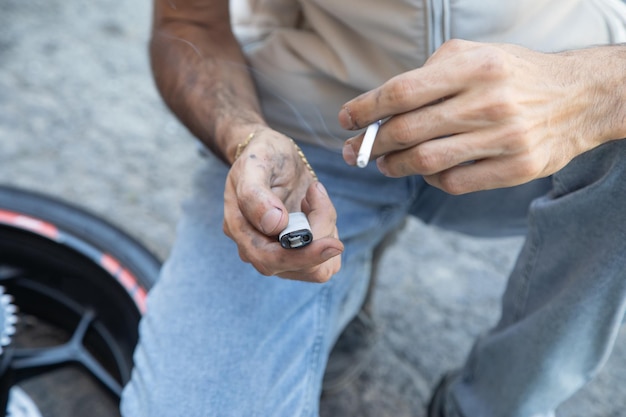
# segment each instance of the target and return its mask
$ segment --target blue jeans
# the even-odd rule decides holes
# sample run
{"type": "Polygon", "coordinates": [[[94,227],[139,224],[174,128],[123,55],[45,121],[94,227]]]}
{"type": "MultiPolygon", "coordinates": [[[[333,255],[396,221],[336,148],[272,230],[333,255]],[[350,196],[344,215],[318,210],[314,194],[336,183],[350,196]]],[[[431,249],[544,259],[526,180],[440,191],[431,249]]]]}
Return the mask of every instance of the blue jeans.
{"type": "Polygon", "coordinates": [[[548,415],[587,381],[607,358],[626,309],[626,141],[617,141],[580,156],[552,178],[512,188],[453,197],[429,186],[419,177],[389,179],[379,174],[373,164],[363,171],[346,166],[339,154],[311,146],[301,146],[337,207],[339,235],[345,244],[341,271],[326,284],[313,284],[261,276],[250,266],[240,261],[235,244],[222,233],[224,183],[228,167],[211,157],[196,176],[194,195],[185,205],[176,243],[159,281],[148,297],[148,311],[141,323],[141,339],[135,355],[136,367],[122,397],[122,412],[125,417],[148,417],[173,416],[310,417],[318,415],[321,384],[328,355],[340,332],[360,308],[368,286],[373,248],[408,215],[415,215],[428,223],[477,235],[495,236],[527,232],[527,240],[504,295],[502,317],[497,326],[477,341],[465,367],[447,392],[449,414],[467,417],[524,417],[548,415]]]}

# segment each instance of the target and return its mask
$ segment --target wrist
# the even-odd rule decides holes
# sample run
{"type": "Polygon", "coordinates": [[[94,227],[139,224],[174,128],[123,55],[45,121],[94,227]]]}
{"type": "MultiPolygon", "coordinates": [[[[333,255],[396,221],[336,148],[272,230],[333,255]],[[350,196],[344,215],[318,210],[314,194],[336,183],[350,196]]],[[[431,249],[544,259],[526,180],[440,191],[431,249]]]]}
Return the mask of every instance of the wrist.
{"type": "Polygon", "coordinates": [[[231,166],[243,149],[253,138],[263,130],[268,128],[266,124],[262,122],[254,123],[244,123],[232,121],[229,123],[221,123],[222,129],[217,125],[215,134],[216,140],[219,146],[220,157],[231,166]]]}
{"type": "Polygon", "coordinates": [[[571,67],[573,72],[578,74],[577,83],[583,86],[583,93],[586,97],[586,117],[584,122],[591,130],[590,134],[594,141],[595,146],[614,140],[626,138],[626,85],[625,81],[626,67],[626,45],[614,45],[613,46],[599,47],[564,53],[564,55],[574,59],[571,67]]]}

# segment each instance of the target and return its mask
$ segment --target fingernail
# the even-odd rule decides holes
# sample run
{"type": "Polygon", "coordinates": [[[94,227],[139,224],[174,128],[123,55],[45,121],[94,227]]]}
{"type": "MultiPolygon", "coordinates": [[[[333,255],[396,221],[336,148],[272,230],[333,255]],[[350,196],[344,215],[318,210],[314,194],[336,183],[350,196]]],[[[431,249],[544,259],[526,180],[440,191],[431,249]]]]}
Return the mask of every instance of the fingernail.
{"type": "Polygon", "coordinates": [[[376,164],[378,169],[383,175],[388,176],[389,174],[389,172],[385,163],[385,158],[386,157],[382,156],[378,158],[377,157],[376,164]]]}
{"type": "Polygon", "coordinates": [[[273,234],[278,226],[282,218],[283,213],[280,209],[276,208],[272,208],[265,213],[262,217],[260,226],[263,233],[267,235],[273,234]]]}
{"type": "Polygon", "coordinates": [[[342,154],[344,159],[347,164],[352,166],[356,165],[357,157],[357,156],[352,146],[352,140],[349,140],[345,142],[345,143],[342,150],[342,154]]]}
{"type": "Polygon", "coordinates": [[[352,116],[348,107],[344,106],[340,111],[338,117],[340,125],[345,129],[352,129],[354,126],[353,119],[352,121],[352,116]]]}
{"type": "Polygon", "coordinates": [[[322,184],[322,183],[318,181],[316,185],[318,190],[323,194],[323,195],[328,196],[328,194],[326,189],[322,184]]]}

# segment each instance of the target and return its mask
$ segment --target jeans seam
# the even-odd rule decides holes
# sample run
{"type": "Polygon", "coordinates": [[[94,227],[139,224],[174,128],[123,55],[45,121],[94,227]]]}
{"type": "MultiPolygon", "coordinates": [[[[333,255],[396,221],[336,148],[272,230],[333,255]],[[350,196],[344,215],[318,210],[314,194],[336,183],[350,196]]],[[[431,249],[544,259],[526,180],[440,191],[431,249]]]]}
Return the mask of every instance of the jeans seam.
{"type": "MultiPolygon", "coordinates": [[[[517,292],[515,308],[514,309],[514,321],[518,321],[523,315],[527,307],[530,290],[530,284],[532,272],[534,271],[537,263],[537,257],[540,245],[538,233],[535,231],[528,236],[529,242],[529,246],[526,264],[522,273],[521,285],[517,292]]],[[[534,223],[534,219],[528,219],[531,225],[534,223]]]]}
{"type": "MultiPolygon", "coordinates": [[[[320,298],[316,321],[317,323],[317,329],[315,339],[311,351],[310,370],[308,380],[308,386],[306,392],[311,394],[314,389],[316,373],[319,367],[320,355],[324,339],[324,315],[329,310],[327,305],[329,301],[330,290],[333,285],[333,281],[332,280],[323,287],[319,294],[320,298]]],[[[301,415],[303,417],[308,417],[309,414],[312,408],[311,403],[313,395],[308,395],[301,415]]]]}

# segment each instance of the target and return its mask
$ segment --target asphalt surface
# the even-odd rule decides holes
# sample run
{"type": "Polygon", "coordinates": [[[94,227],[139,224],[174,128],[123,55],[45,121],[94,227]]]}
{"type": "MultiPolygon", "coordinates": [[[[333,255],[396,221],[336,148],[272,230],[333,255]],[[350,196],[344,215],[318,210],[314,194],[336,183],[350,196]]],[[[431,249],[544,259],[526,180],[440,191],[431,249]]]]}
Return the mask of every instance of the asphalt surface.
{"type": "MultiPolygon", "coordinates": [[[[172,244],[180,204],[189,189],[190,176],[198,162],[194,138],[164,109],[150,78],[146,47],[151,9],[148,1],[121,2],[98,0],[87,2],[52,0],[0,0],[0,182],[48,193],[84,207],[125,229],[164,259],[172,244]]],[[[322,416],[421,417],[431,388],[444,371],[460,366],[474,338],[496,321],[505,280],[521,244],[521,239],[477,239],[427,227],[412,219],[381,260],[381,277],[374,300],[375,318],[383,332],[371,363],[359,379],[338,393],[323,399],[322,416]]],[[[598,377],[584,390],[560,408],[559,417],[614,417],[626,415],[626,332],[621,331],[614,354],[598,377]]]]}

